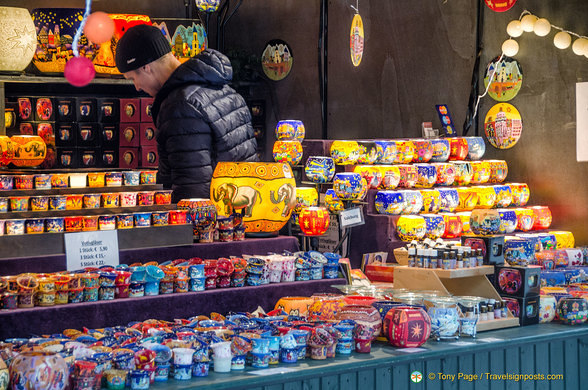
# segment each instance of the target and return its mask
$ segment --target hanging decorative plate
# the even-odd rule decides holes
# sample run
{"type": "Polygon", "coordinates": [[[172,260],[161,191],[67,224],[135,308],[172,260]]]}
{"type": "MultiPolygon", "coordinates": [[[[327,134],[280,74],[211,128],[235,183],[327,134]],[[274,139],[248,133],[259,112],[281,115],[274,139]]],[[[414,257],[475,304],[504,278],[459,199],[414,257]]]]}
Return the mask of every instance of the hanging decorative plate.
{"type": "Polygon", "coordinates": [[[487,139],[494,147],[501,149],[508,149],[514,146],[520,138],[522,131],[522,120],[519,112],[513,105],[506,103],[498,103],[491,108],[486,115],[484,128],[487,139]]]}
{"type": "Polygon", "coordinates": [[[485,0],[486,5],[492,10],[496,12],[504,12],[508,10],[515,4],[517,0],[485,0]]]}
{"type": "Polygon", "coordinates": [[[364,33],[363,22],[360,14],[356,13],[352,21],[350,36],[350,51],[352,63],[356,68],[361,63],[364,47],[364,33]]]}
{"type": "Polygon", "coordinates": [[[267,43],[262,55],[261,61],[263,70],[266,76],[272,80],[277,81],[281,80],[288,76],[293,64],[293,54],[291,48],[285,41],[275,39],[267,43]]]}
{"type": "Polygon", "coordinates": [[[171,19],[165,19],[153,20],[153,25],[161,31],[170,44],[174,55],[180,62],[184,62],[206,49],[208,45],[206,31],[204,26],[199,19],[171,19]]]}
{"type": "Polygon", "coordinates": [[[496,68],[496,72],[488,90],[488,94],[496,101],[505,102],[514,98],[518,93],[522,85],[523,77],[523,71],[519,62],[512,58],[505,56],[497,65],[498,57],[494,58],[488,65],[485,72],[484,81],[485,87],[488,87],[490,77],[496,68]]]}

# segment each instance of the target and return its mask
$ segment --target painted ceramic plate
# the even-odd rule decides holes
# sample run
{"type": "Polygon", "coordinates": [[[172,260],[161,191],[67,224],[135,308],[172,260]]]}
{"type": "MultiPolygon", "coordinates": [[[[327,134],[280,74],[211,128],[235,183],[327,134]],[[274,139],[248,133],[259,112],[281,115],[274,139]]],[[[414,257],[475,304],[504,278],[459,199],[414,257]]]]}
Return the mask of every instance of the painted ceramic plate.
{"type": "Polygon", "coordinates": [[[356,13],[352,21],[350,36],[350,51],[352,63],[356,68],[361,63],[364,47],[364,31],[362,17],[356,13]]]}
{"type": "Polygon", "coordinates": [[[485,0],[486,5],[492,10],[496,12],[504,12],[508,10],[515,4],[517,0],[485,0]]]}
{"type": "Polygon", "coordinates": [[[505,57],[497,64],[498,56],[491,61],[485,70],[484,83],[485,87],[488,87],[489,78],[496,68],[496,73],[488,90],[488,94],[496,101],[505,102],[514,98],[518,93],[522,85],[523,79],[523,71],[519,62],[513,58],[505,57]]]}
{"type": "Polygon", "coordinates": [[[494,147],[501,149],[508,149],[514,146],[518,141],[522,132],[522,120],[519,112],[513,105],[506,103],[498,103],[491,108],[486,115],[484,128],[487,139],[494,147]]]}
{"type": "Polygon", "coordinates": [[[285,41],[275,39],[267,43],[261,57],[262,68],[266,76],[272,80],[277,81],[284,79],[290,73],[293,63],[293,54],[291,48],[285,41]]]}

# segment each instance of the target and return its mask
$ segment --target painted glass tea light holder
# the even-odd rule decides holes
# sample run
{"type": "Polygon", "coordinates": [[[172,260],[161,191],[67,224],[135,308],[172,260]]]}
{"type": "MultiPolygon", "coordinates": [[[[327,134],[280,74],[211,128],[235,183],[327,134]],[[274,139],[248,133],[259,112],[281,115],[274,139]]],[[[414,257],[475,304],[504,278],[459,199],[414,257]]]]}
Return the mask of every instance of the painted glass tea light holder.
{"type": "Polygon", "coordinates": [[[525,183],[509,183],[508,186],[510,187],[512,196],[512,205],[516,206],[521,207],[526,205],[530,197],[530,193],[529,186],[525,183]]]}
{"type": "Polygon", "coordinates": [[[61,173],[53,173],[51,177],[51,184],[52,188],[67,188],[69,183],[69,174],[61,173]]]}
{"type": "Polygon", "coordinates": [[[473,173],[471,181],[471,184],[483,184],[488,182],[490,178],[491,172],[491,167],[489,162],[485,161],[473,161],[471,162],[473,173]]]}
{"type": "Polygon", "coordinates": [[[419,164],[414,164],[417,170],[418,180],[417,178],[416,187],[419,188],[431,188],[436,183],[437,179],[437,169],[431,164],[417,163],[419,164]]]}
{"type": "Polygon", "coordinates": [[[485,150],[485,143],[483,137],[477,137],[464,137],[468,145],[468,158],[471,160],[480,160],[484,156],[485,150]]]}
{"type": "Polygon", "coordinates": [[[448,139],[450,143],[450,155],[449,160],[465,160],[468,155],[469,150],[467,141],[462,137],[453,137],[448,139]]]}
{"type": "Polygon", "coordinates": [[[459,204],[455,211],[470,211],[474,209],[478,203],[478,194],[474,188],[470,187],[457,187],[456,189],[458,193],[459,199],[459,204]]]}
{"type": "Polygon", "coordinates": [[[414,157],[414,145],[411,140],[401,139],[399,140],[394,140],[396,147],[396,155],[393,161],[394,164],[407,164],[411,163],[414,157]]]}
{"type": "Polygon", "coordinates": [[[331,144],[330,151],[330,156],[334,159],[335,164],[340,165],[351,165],[356,164],[359,158],[360,150],[359,144],[355,141],[341,140],[336,140],[331,144]]]}
{"type": "Polygon", "coordinates": [[[532,210],[535,216],[535,221],[532,229],[535,230],[547,229],[551,225],[552,219],[552,215],[550,210],[548,206],[532,206],[527,208],[532,210]]]}
{"type": "Polygon", "coordinates": [[[45,218],[45,231],[48,233],[56,233],[63,232],[65,229],[65,221],[64,217],[47,217],[49,218],[45,218]]]}
{"type": "Polygon", "coordinates": [[[109,172],[105,173],[105,183],[107,187],[117,186],[121,186],[122,184],[122,178],[123,176],[122,172],[109,172]]]}
{"type": "Polygon", "coordinates": [[[0,198],[0,213],[4,213],[8,212],[9,208],[9,198],[0,198]]]}
{"type": "Polygon", "coordinates": [[[45,159],[47,151],[47,146],[44,141],[40,136],[32,135],[12,135],[11,140],[15,149],[14,156],[10,162],[17,167],[35,167],[40,165],[45,159]]]}
{"type": "Polygon", "coordinates": [[[451,213],[455,211],[459,204],[459,195],[456,189],[452,188],[439,188],[438,190],[440,194],[441,200],[441,205],[439,211],[444,212],[451,212],[451,213]]]}
{"type": "Polygon", "coordinates": [[[403,212],[407,205],[404,197],[403,193],[397,191],[393,191],[381,190],[376,193],[375,200],[375,207],[379,214],[395,215],[399,215],[403,212]]]}
{"type": "Polygon", "coordinates": [[[541,294],[539,304],[539,323],[546,323],[550,322],[555,318],[557,305],[556,299],[554,296],[546,294],[541,294]]]}
{"type": "Polygon", "coordinates": [[[303,122],[299,120],[280,120],[276,126],[275,134],[277,140],[296,140],[302,142],[305,136],[305,128],[303,122]]]}
{"type": "Polygon", "coordinates": [[[413,162],[426,163],[430,161],[433,155],[433,145],[431,140],[425,139],[411,139],[413,144],[414,148],[413,162]]]}
{"type": "Polygon", "coordinates": [[[492,235],[500,233],[500,226],[501,222],[499,212],[493,209],[473,209],[470,219],[470,228],[473,233],[479,235],[492,235]]]}
{"type": "Polygon", "coordinates": [[[459,309],[457,303],[453,298],[438,297],[436,298],[431,298],[430,301],[433,305],[427,310],[431,323],[431,337],[438,341],[452,339],[454,340],[459,338],[460,324],[460,320],[459,309]]]}
{"type": "Polygon", "coordinates": [[[359,157],[356,163],[362,164],[366,164],[370,165],[375,163],[378,157],[377,145],[376,145],[375,141],[359,140],[361,141],[357,141],[359,146],[359,157]]]}
{"type": "Polygon", "coordinates": [[[154,192],[154,200],[155,204],[160,205],[167,205],[171,204],[171,196],[173,191],[171,190],[158,190],[154,192]]]}
{"type": "Polygon", "coordinates": [[[299,164],[302,158],[303,150],[301,142],[297,140],[279,140],[274,143],[272,153],[275,162],[282,163],[288,163],[291,167],[299,164]]]}
{"type": "Polygon", "coordinates": [[[450,154],[450,142],[446,139],[435,139],[431,140],[433,148],[433,155],[430,161],[433,162],[445,162],[449,160],[450,154]]]}
{"type": "Polygon", "coordinates": [[[462,225],[462,235],[465,234],[471,233],[470,225],[471,211],[464,211],[460,212],[455,213],[460,217],[462,225]]]}
{"type": "Polygon", "coordinates": [[[29,189],[33,189],[34,183],[34,175],[15,175],[14,178],[14,188],[17,189],[24,190],[29,189]]]}
{"type": "Polygon", "coordinates": [[[10,202],[10,210],[13,212],[27,211],[29,208],[29,201],[30,197],[28,196],[11,196],[10,198],[9,196],[10,202]]]}
{"type": "Polygon", "coordinates": [[[534,224],[535,218],[535,214],[532,210],[525,208],[519,207],[513,209],[517,217],[517,221],[516,230],[520,230],[525,232],[531,230],[534,224]]]}
{"type": "Polygon", "coordinates": [[[140,184],[143,185],[151,185],[156,183],[157,170],[144,170],[140,172],[140,184]]]}
{"type": "Polygon", "coordinates": [[[424,218],[425,222],[426,229],[425,238],[433,239],[433,240],[441,237],[445,231],[445,221],[443,215],[437,214],[421,214],[420,216],[424,218]]]}
{"type": "Polygon", "coordinates": [[[83,194],[83,208],[90,208],[88,209],[95,208],[100,208],[101,202],[101,194],[83,194]]]}
{"type": "Polygon", "coordinates": [[[325,183],[331,181],[335,173],[335,165],[334,161],[331,157],[321,156],[309,156],[306,162],[305,167],[305,173],[307,178],[311,181],[317,183],[325,183]]]}
{"type": "Polygon", "coordinates": [[[461,219],[458,214],[452,213],[442,213],[441,215],[443,216],[445,224],[445,230],[443,233],[442,237],[446,239],[451,239],[460,237],[463,229],[463,225],[461,219]]]}
{"type": "Polygon", "coordinates": [[[476,208],[487,209],[492,208],[496,204],[497,196],[495,191],[493,187],[489,186],[477,186],[473,187],[469,187],[475,189],[478,196],[478,203],[476,208]]]}
{"type": "Polygon", "coordinates": [[[396,230],[399,238],[403,241],[409,242],[413,240],[419,240],[423,239],[427,231],[426,226],[426,221],[422,216],[418,215],[403,215],[396,221],[396,230]]]}
{"type": "Polygon", "coordinates": [[[367,192],[367,182],[360,174],[356,173],[345,172],[335,174],[333,184],[333,188],[338,197],[342,200],[363,200],[367,192]]]}
{"type": "Polygon", "coordinates": [[[436,213],[440,210],[441,204],[441,196],[440,192],[436,189],[427,189],[425,190],[419,190],[422,196],[423,200],[423,206],[421,211],[425,213],[436,213]]]}
{"type": "Polygon", "coordinates": [[[452,163],[431,163],[436,168],[437,174],[437,179],[436,184],[439,185],[448,186],[452,185],[455,180],[455,171],[454,167],[452,163]]]}
{"type": "MultiPolygon", "coordinates": [[[[525,267],[534,262],[535,256],[534,242],[524,238],[510,238],[505,240],[504,249],[504,259],[510,264],[525,267]]],[[[507,271],[503,270],[499,275],[498,283],[502,284],[500,288],[508,294],[513,294],[516,292],[506,279],[502,280],[507,277],[507,271]]]]}
{"type": "Polygon", "coordinates": [[[0,191],[5,191],[12,190],[14,186],[14,182],[13,177],[12,175],[0,175],[0,191]]]}
{"type": "Polygon", "coordinates": [[[398,184],[399,187],[408,188],[413,188],[416,186],[418,179],[418,171],[416,166],[411,164],[400,164],[396,166],[399,168],[400,176],[400,180],[398,184]]]}
{"type": "Polygon", "coordinates": [[[369,189],[375,189],[381,186],[383,179],[382,172],[377,168],[371,165],[356,165],[353,171],[355,173],[359,173],[366,181],[369,189]]]}
{"type": "Polygon", "coordinates": [[[411,348],[418,347],[425,343],[430,336],[431,330],[431,321],[427,313],[421,307],[409,306],[395,306],[389,310],[384,319],[384,323],[383,328],[388,330],[385,335],[393,346],[403,348],[411,348]]]}
{"type": "Polygon", "coordinates": [[[382,164],[393,164],[396,157],[396,145],[395,141],[391,140],[376,140],[376,145],[378,157],[376,162],[382,164]]]}
{"type": "Polygon", "coordinates": [[[508,172],[508,166],[505,160],[486,160],[490,165],[490,172],[491,172],[489,180],[490,183],[502,183],[506,179],[508,172]]]}
{"type": "Polygon", "coordinates": [[[557,315],[560,320],[565,324],[574,325],[581,324],[586,322],[588,318],[588,303],[586,299],[581,297],[564,297],[559,300],[557,307],[557,315]]]}
{"type": "Polygon", "coordinates": [[[83,194],[67,194],[66,197],[66,210],[78,210],[83,208],[83,194]]]}
{"type": "Polygon", "coordinates": [[[151,206],[154,204],[154,200],[155,192],[153,191],[141,191],[137,193],[137,205],[140,206],[151,206]]]}
{"type": "Polygon", "coordinates": [[[82,188],[86,187],[87,181],[87,173],[70,173],[69,176],[69,187],[72,188],[82,188]]]}
{"type": "Polygon", "coordinates": [[[88,182],[88,187],[94,188],[99,187],[104,187],[105,185],[105,172],[90,172],[87,174],[88,182]]]}
{"type": "Polygon", "coordinates": [[[26,234],[39,234],[44,232],[44,218],[27,218],[25,221],[25,230],[26,234]]]}
{"type": "Polygon", "coordinates": [[[49,200],[48,196],[31,196],[30,199],[30,207],[31,211],[47,211],[49,207],[49,200]]]}
{"type": "Polygon", "coordinates": [[[102,193],[101,195],[101,199],[102,207],[105,208],[111,208],[120,207],[120,193],[102,193]]]}
{"type": "Polygon", "coordinates": [[[325,207],[306,207],[302,209],[299,215],[299,224],[302,231],[305,235],[312,236],[316,236],[323,235],[327,230],[329,226],[330,221],[330,217],[328,211],[325,207]]]}
{"type": "Polygon", "coordinates": [[[498,209],[501,221],[500,230],[500,234],[509,234],[513,233],[516,229],[518,223],[516,213],[513,209],[498,209]]]}
{"type": "Polygon", "coordinates": [[[496,194],[496,202],[494,206],[496,208],[500,207],[504,208],[510,206],[512,199],[511,188],[507,185],[495,185],[491,187],[493,187],[496,194]]]}
{"type": "Polygon", "coordinates": [[[116,226],[117,216],[115,215],[102,215],[98,216],[98,226],[99,230],[112,230],[116,229],[117,225],[116,226]]]}
{"type": "Polygon", "coordinates": [[[134,218],[132,214],[118,214],[117,217],[116,228],[119,229],[124,229],[133,228],[134,226],[134,218]]]}
{"type": "Polygon", "coordinates": [[[401,214],[416,214],[420,212],[423,206],[423,199],[421,194],[419,190],[402,190],[400,191],[403,195],[405,200],[405,207],[401,214]]]}
{"type": "Polygon", "coordinates": [[[125,186],[135,186],[140,185],[140,171],[130,170],[128,171],[124,171],[123,174],[123,182],[125,186]]]}
{"type": "Polygon", "coordinates": [[[135,227],[147,227],[151,226],[151,212],[135,212],[137,213],[133,213],[134,219],[134,223],[135,227]]]}
{"type": "Polygon", "coordinates": [[[398,166],[392,165],[373,165],[372,167],[379,170],[382,175],[382,182],[380,187],[387,190],[391,190],[397,188],[400,182],[400,171],[398,166]]]}
{"type": "Polygon", "coordinates": [[[319,196],[317,191],[315,187],[296,187],[296,205],[294,210],[298,213],[300,213],[304,207],[313,207],[318,205],[319,196]]]}
{"type": "Polygon", "coordinates": [[[455,179],[454,184],[459,185],[466,186],[464,185],[469,185],[472,179],[473,175],[473,170],[471,164],[471,162],[467,161],[454,161],[452,162],[455,172],[455,179]]]}
{"type": "Polygon", "coordinates": [[[329,211],[333,213],[339,212],[343,210],[344,210],[344,205],[342,201],[341,201],[333,189],[328,189],[325,194],[324,201],[325,204],[329,211]]]}

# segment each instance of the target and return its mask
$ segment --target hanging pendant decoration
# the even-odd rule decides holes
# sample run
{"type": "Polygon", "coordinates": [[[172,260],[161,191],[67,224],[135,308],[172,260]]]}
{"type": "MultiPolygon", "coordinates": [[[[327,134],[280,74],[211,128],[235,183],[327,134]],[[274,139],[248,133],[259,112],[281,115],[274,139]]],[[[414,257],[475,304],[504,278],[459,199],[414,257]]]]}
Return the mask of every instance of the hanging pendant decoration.
{"type": "Polygon", "coordinates": [[[352,63],[356,67],[360,65],[362,59],[364,47],[364,33],[363,22],[361,17],[359,13],[356,13],[352,21],[350,36],[350,51],[352,63]]]}
{"type": "Polygon", "coordinates": [[[489,110],[485,118],[485,123],[484,127],[486,136],[488,140],[495,148],[502,149],[508,149],[514,146],[518,141],[522,132],[522,121],[520,113],[513,105],[506,103],[498,103],[489,110]]]}
{"type": "Polygon", "coordinates": [[[517,0],[485,0],[485,4],[493,11],[498,12],[503,12],[507,11],[511,8],[513,7],[517,0]]]}
{"type": "Polygon", "coordinates": [[[498,61],[499,57],[494,58],[488,65],[485,72],[484,82],[486,88],[494,71],[495,73],[487,93],[495,100],[501,102],[509,101],[517,95],[522,85],[523,79],[523,71],[520,63],[516,60],[507,56],[503,56],[502,60],[498,61]]]}
{"type": "Polygon", "coordinates": [[[289,45],[285,42],[276,38],[267,43],[262,55],[261,61],[263,70],[265,75],[272,80],[277,81],[281,80],[288,76],[292,68],[293,62],[293,54],[289,45]]]}

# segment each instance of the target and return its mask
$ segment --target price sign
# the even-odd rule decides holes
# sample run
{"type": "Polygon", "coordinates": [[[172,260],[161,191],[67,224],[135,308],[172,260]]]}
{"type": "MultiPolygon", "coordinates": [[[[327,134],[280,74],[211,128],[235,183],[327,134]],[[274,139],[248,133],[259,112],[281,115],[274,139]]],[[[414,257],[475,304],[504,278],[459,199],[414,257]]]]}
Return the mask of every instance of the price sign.
{"type": "Polygon", "coordinates": [[[88,267],[99,267],[109,265],[114,267],[119,265],[119,259],[118,236],[115,229],[110,231],[98,231],[74,233],[68,233],[64,235],[67,266],[67,271],[77,270],[88,267]]]}
{"type": "Polygon", "coordinates": [[[361,225],[365,224],[363,213],[361,207],[355,207],[340,212],[340,226],[343,228],[347,228],[361,225]]]}

